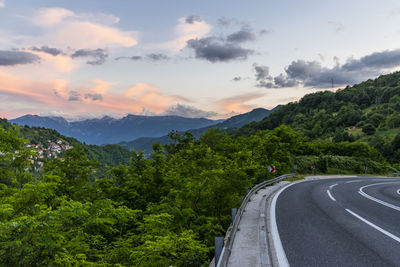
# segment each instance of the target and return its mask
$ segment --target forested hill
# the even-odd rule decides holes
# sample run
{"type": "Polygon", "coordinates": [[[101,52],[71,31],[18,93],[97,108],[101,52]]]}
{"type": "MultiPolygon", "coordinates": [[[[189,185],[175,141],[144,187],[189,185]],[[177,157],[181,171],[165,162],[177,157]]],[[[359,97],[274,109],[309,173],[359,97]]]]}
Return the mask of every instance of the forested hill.
{"type": "MultiPolygon", "coordinates": [[[[209,130],[213,128],[218,128],[223,131],[232,132],[238,128],[250,122],[259,121],[266,117],[270,114],[281,107],[279,104],[278,106],[270,110],[262,108],[256,108],[249,112],[233,116],[234,117],[229,118],[222,122],[212,125],[196,129],[186,130],[189,132],[196,138],[200,138],[200,136],[204,134],[209,130]]],[[[157,142],[163,145],[171,143],[171,138],[167,135],[159,137],[143,137],[127,142],[122,142],[118,144],[129,149],[142,150],[147,154],[151,153],[153,143],[157,142]]],[[[183,131],[178,133],[183,134],[183,131]]]]}
{"type": "MultiPolygon", "coordinates": [[[[71,137],[66,137],[55,130],[39,127],[20,126],[14,125],[18,130],[20,137],[24,138],[28,144],[36,144],[34,145],[42,144],[47,147],[50,142],[54,143],[59,140],[65,144],[67,144],[73,147],[82,147],[84,152],[88,155],[89,159],[99,162],[101,167],[110,166],[117,166],[120,164],[129,164],[129,159],[131,154],[129,150],[118,145],[113,145],[115,144],[101,146],[93,145],[89,145],[80,142],[76,139],[71,137]]],[[[0,128],[6,129],[12,127],[12,124],[5,119],[0,119],[0,128]]]]}
{"type": "Polygon", "coordinates": [[[400,147],[400,93],[400,71],[390,74],[381,76],[374,80],[369,80],[353,86],[340,89],[335,92],[325,91],[306,95],[300,101],[284,105],[278,110],[262,120],[245,125],[235,133],[239,136],[255,134],[258,130],[273,129],[282,124],[288,125],[313,139],[331,140],[335,142],[357,140],[366,142],[381,152],[384,156],[392,161],[400,160],[400,155],[396,152],[400,147]]]}

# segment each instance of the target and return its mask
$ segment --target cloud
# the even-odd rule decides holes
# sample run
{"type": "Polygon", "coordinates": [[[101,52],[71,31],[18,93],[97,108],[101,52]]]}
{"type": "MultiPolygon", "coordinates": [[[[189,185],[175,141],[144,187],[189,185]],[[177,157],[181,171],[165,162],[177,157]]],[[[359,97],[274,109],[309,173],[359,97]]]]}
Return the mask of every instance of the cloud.
{"type": "Polygon", "coordinates": [[[94,65],[99,65],[104,64],[108,56],[107,52],[105,49],[101,49],[99,48],[94,50],[86,49],[81,49],[74,52],[71,56],[71,58],[90,57],[94,59],[92,60],[90,60],[86,62],[87,64],[94,65]]]}
{"type": "Polygon", "coordinates": [[[97,100],[101,101],[103,100],[103,96],[100,94],[94,94],[89,93],[85,94],[85,99],[90,99],[94,101],[98,101],[97,100]]]}
{"type": "Polygon", "coordinates": [[[237,43],[241,43],[250,41],[254,41],[256,39],[256,35],[250,29],[246,27],[244,27],[244,28],[227,36],[227,38],[226,38],[228,42],[237,43]]]}
{"type": "Polygon", "coordinates": [[[168,60],[170,58],[164,54],[160,53],[150,53],[152,54],[147,54],[146,57],[151,60],[154,61],[168,60]]]}
{"type": "Polygon", "coordinates": [[[151,61],[158,61],[169,60],[170,58],[170,57],[162,53],[151,53],[144,56],[139,56],[123,57],[119,57],[115,58],[115,60],[128,59],[132,60],[137,61],[145,59],[147,59],[151,61]]]}
{"type": "Polygon", "coordinates": [[[261,29],[258,31],[259,35],[265,35],[270,33],[270,31],[266,29],[261,29]]]}
{"type": "Polygon", "coordinates": [[[4,1],[0,1],[0,8],[6,7],[5,6],[5,2],[4,1]]]}
{"type": "Polygon", "coordinates": [[[134,36],[135,32],[125,32],[113,27],[105,26],[83,21],[84,22],[66,22],[60,27],[51,32],[44,37],[44,39],[53,44],[59,46],[81,47],[86,49],[99,47],[100,46],[117,46],[128,47],[136,45],[137,43],[134,36]]]}
{"type": "Polygon", "coordinates": [[[72,47],[89,49],[93,49],[100,46],[105,47],[109,47],[113,46],[120,47],[130,47],[137,44],[137,37],[138,33],[133,31],[123,31],[112,25],[119,23],[119,18],[112,15],[101,13],[76,13],[70,10],[62,8],[43,8],[35,11],[33,15],[23,17],[33,25],[45,28],[46,35],[31,37],[31,43],[46,43],[53,46],[60,47],[72,47]]]}
{"type": "Polygon", "coordinates": [[[177,52],[184,48],[187,44],[187,41],[192,39],[201,38],[208,34],[211,29],[211,25],[210,25],[200,18],[198,17],[195,19],[190,16],[188,17],[183,17],[178,19],[178,23],[175,27],[174,32],[175,37],[173,40],[159,44],[153,45],[152,48],[172,50],[172,51],[177,52]]]}
{"type": "Polygon", "coordinates": [[[40,58],[40,69],[36,66],[29,66],[25,66],[25,70],[19,70],[23,72],[29,73],[33,76],[38,75],[38,76],[47,77],[51,75],[53,76],[57,76],[61,73],[58,72],[70,72],[80,65],[72,59],[67,53],[63,52],[58,54],[57,50],[62,51],[58,49],[53,51],[51,47],[50,50],[38,48],[39,49],[28,50],[40,58]]]}
{"type": "Polygon", "coordinates": [[[192,106],[184,105],[180,104],[176,104],[176,105],[169,108],[167,110],[160,114],[161,115],[168,115],[185,117],[190,118],[205,118],[212,117],[217,115],[219,114],[215,112],[205,111],[198,109],[192,106]]]}
{"type": "Polygon", "coordinates": [[[31,51],[40,52],[42,52],[55,56],[62,54],[63,54],[63,51],[59,49],[55,48],[51,48],[47,46],[35,47],[35,46],[30,48],[31,51]]]}
{"type": "Polygon", "coordinates": [[[232,18],[222,17],[217,20],[217,24],[220,26],[228,28],[229,27],[233,25],[244,27],[248,27],[248,23],[241,21],[235,18],[232,18]]]}
{"type": "Polygon", "coordinates": [[[234,60],[244,60],[255,51],[243,48],[235,44],[223,41],[214,37],[208,37],[206,38],[196,39],[192,39],[187,42],[187,46],[195,51],[195,57],[201,59],[207,60],[213,63],[218,62],[226,62],[234,60]]]}
{"type": "Polygon", "coordinates": [[[257,86],[261,87],[272,88],[302,86],[320,88],[327,88],[333,86],[339,86],[355,84],[371,78],[376,77],[395,68],[400,67],[400,49],[395,50],[388,50],[381,52],[376,52],[357,59],[348,59],[345,64],[340,65],[336,60],[337,64],[334,67],[330,68],[322,66],[320,62],[316,61],[310,61],[300,60],[292,61],[285,69],[285,73],[274,77],[274,83],[260,83],[259,81],[265,82],[271,79],[261,79],[256,75],[257,86]]]}
{"type": "Polygon", "coordinates": [[[72,91],[68,92],[70,93],[68,100],[71,101],[80,101],[81,99],[81,95],[76,91],[72,91]]]}
{"type": "Polygon", "coordinates": [[[120,20],[119,18],[111,14],[107,14],[99,12],[95,13],[77,13],[67,9],[63,8],[39,8],[34,13],[24,17],[33,24],[38,26],[45,27],[49,27],[57,25],[62,23],[66,21],[89,21],[93,23],[97,23],[107,25],[117,24],[120,20]]]}
{"type": "Polygon", "coordinates": [[[18,51],[14,51],[0,50],[0,66],[10,66],[22,64],[28,64],[35,63],[40,61],[40,57],[36,55],[29,52],[18,51]]]}
{"type": "Polygon", "coordinates": [[[230,112],[233,114],[247,112],[257,107],[256,105],[251,104],[247,104],[247,103],[262,97],[265,96],[265,93],[255,92],[250,92],[252,93],[248,93],[234,96],[222,99],[216,102],[225,112],[230,112]]]}
{"type": "Polygon", "coordinates": [[[241,80],[242,78],[238,76],[236,77],[235,77],[231,80],[237,82],[241,80]]]}
{"type": "Polygon", "coordinates": [[[33,24],[39,26],[45,27],[49,27],[60,23],[66,19],[68,18],[72,18],[77,17],[75,13],[67,9],[61,8],[43,8],[35,11],[34,14],[27,17],[25,18],[28,20],[33,24]]]}
{"type": "Polygon", "coordinates": [[[269,67],[267,66],[258,65],[254,63],[253,66],[254,70],[256,74],[256,79],[257,81],[266,80],[271,80],[272,78],[269,74],[269,67]]]}
{"type": "Polygon", "coordinates": [[[119,57],[115,58],[115,60],[128,59],[136,61],[141,60],[144,58],[141,56],[133,56],[129,57],[121,56],[123,57],[119,57]]]}
{"type": "Polygon", "coordinates": [[[81,84],[70,84],[67,80],[54,79],[38,76],[34,79],[21,76],[9,73],[9,69],[0,69],[0,113],[5,114],[9,117],[14,117],[29,113],[33,114],[50,112],[55,111],[70,114],[71,117],[85,117],[91,114],[96,114],[99,116],[112,113],[121,116],[131,113],[137,114],[141,112],[143,107],[154,112],[156,114],[160,114],[172,106],[178,103],[184,103],[189,101],[183,97],[167,95],[155,86],[147,83],[137,83],[126,88],[114,87],[115,83],[100,80],[96,80],[81,84]],[[100,94],[103,100],[99,99],[100,94]]]}
{"type": "Polygon", "coordinates": [[[189,24],[192,24],[196,22],[201,22],[202,20],[199,16],[195,15],[190,15],[192,16],[188,16],[185,18],[185,22],[189,24]]]}
{"type": "Polygon", "coordinates": [[[233,20],[229,18],[223,17],[222,17],[218,19],[217,22],[220,25],[226,27],[230,26],[232,24],[233,20]]]}

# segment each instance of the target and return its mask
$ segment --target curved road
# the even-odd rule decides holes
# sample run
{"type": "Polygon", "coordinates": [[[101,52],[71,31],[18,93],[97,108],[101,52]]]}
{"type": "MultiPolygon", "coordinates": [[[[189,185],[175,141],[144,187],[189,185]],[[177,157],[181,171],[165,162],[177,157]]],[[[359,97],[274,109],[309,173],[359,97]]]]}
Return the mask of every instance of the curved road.
{"type": "Polygon", "coordinates": [[[271,209],[271,230],[280,265],[287,263],[291,266],[400,266],[400,178],[368,178],[346,178],[314,180],[292,184],[284,188],[274,196],[271,209]]]}

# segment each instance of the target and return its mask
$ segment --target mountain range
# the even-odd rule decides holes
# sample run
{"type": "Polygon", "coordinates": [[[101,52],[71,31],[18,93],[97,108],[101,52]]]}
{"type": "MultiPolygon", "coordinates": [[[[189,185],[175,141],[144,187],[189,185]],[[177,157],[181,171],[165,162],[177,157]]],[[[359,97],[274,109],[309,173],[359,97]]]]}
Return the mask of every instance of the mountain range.
{"type": "MultiPolygon", "coordinates": [[[[279,105],[271,110],[261,108],[257,108],[247,113],[237,115],[230,118],[222,122],[212,125],[196,129],[186,130],[189,132],[196,138],[198,138],[202,135],[208,130],[212,128],[218,128],[224,131],[230,132],[235,130],[249,123],[256,122],[260,121],[266,117],[267,117],[273,112],[279,109],[282,105],[279,105]]],[[[143,137],[127,142],[122,142],[118,144],[129,149],[143,150],[148,153],[152,148],[152,144],[156,142],[164,145],[170,143],[170,138],[166,135],[154,138],[148,137],[143,137]]]]}
{"type": "Polygon", "coordinates": [[[106,116],[99,119],[91,119],[80,121],[69,122],[61,117],[44,117],[36,115],[26,115],[9,121],[23,126],[26,125],[53,129],[66,136],[73,137],[82,142],[99,145],[104,144],[113,144],[125,141],[133,140],[140,137],[158,137],[166,134],[173,130],[184,131],[190,129],[204,127],[218,123],[219,121],[202,118],[188,118],[176,116],[154,116],[128,115],[120,119],[117,119],[106,116]]]}
{"type": "Polygon", "coordinates": [[[133,148],[130,141],[139,139],[150,144],[146,146],[151,148],[151,144],[161,138],[162,139],[168,139],[167,134],[172,131],[183,132],[189,130],[197,137],[206,132],[209,127],[218,127],[222,129],[237,128],[254,121],[259,121],[270,114],[272,111],[263,108],[259,108],[247,113],[238,115],[225,120],[213,120],[202,118],[188,118],[177,116],[156,116],[128,115],[120,119],[117,119],[106,116],[99,119],[90,119],[79,121],[70,122],[62,117],[52,117],[33,115],[25,115],[15,119],[10,120],[10,122],[23,126],[27,125],[31,127],[40,127],[53,129],[66,136],[73,137],[84,143],[100,145],[105,144],[115,144],[119,143],[128,148],[133,148]]]}

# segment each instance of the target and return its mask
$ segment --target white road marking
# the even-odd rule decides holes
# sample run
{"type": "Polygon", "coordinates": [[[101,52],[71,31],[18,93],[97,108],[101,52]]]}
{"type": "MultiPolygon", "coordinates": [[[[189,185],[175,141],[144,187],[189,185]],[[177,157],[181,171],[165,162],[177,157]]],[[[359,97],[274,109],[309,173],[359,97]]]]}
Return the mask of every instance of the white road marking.
{"type": "Polygon", "coordinates": [[[334,185],[330,185],[329,188],[330,189],[331,189],[339,184],[332,184],[334,185]]]}
{"type": "Polygon", "coordinates": [[[273,241],[273,243],[278,261],[278,266],[283,267],[289,267],[289,264],[284,250],[282,244],[279,234],[279,233],[276,220],[276,205],[277,199],[283,190],[292,185],[296,183],[292,183],[288,185],[279,190],[274,196],[271,203],[270,212],[270,221],[271,233],[273,241]]]}
{"type": "Polygon", "coordinates": [[[348,209],[344,209],[348,212],[365,223],[379,231],[389,237],[400,243],[400,238],[385,230],[376,225],[369,221],[359,215],[348,209]]]}
{"type": "Polygon", "coordinates": [[[400,189],[399,189],[395,192],[398,192],[396,193],[400,195],[400,189]]]}
{"type": "Polygon", "coordinates": [[[331,194],[329,190],[327,190],[327,193],[330,198],[334,201],[336,201],[336,200],[331,194]]]}
{"type": "MultiPolygon", "coordinates": [[[[386,202],[371,196],[367,194],[363,191],[364,188],[376,185],[385,184],[390,184],[388,183],[375,183],[377,184],[372,184],[364,186],[359,189],[359,194],[367,198],[380,204],[398,211],[400,211],[400,207],[397,206],[386,202]]],[[[400,183],[398,182],[390,182],[393,183],[400,183]]]]}

